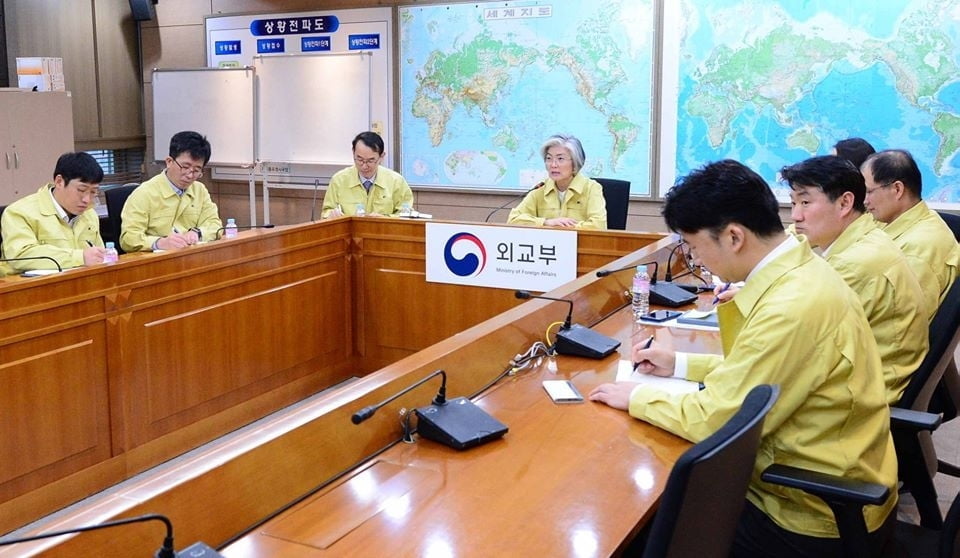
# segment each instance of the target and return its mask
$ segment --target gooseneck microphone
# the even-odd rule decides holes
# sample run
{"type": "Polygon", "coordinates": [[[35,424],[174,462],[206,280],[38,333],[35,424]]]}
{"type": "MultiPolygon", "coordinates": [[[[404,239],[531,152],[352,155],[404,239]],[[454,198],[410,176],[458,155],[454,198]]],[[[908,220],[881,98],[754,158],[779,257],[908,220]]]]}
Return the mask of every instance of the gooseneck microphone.
{"type": "Polygon", "coordinates": [[[561,326],[561,330],[567,330],[571,328],[572,315],[574,306],[572,301],[568,299],[564,299],[549,297],[541,295],[535,295],[525,290],[517,290],[515,293],[515,297],[519,299],[526,299],[535,298],[556,301],[564,302],[569,305],[569,309],[563,325],[561,326]]]}
{"type": "Polygon", "coordinates": [[[313,222],[315,221],[316,209],[316,205],[317,195],[320,183],[319,178],[316,177],[314,186],[313,193],[311,208],[311,217],[310,221],[313,222]]]}
{"type": "Polygon", "coordinates": [[[657,283],[658,264],[655,260],[650,262],[640,262],[631,266],[612,270],[602,270],[595,273],[599,277],[605,277],[612,274],[628,270],[633,270],[639,265],[654,265],[654,271],[651,275],[650,284],[650,303],[654,305],[673,307],[678,307],[686,305],[696,301],[697,295],[693,292],[687,290],[680,286],[668,281],[657,283]]]}
{"type": "Polygon", "coordinates": [[[620,346],[621,342],[593,331],[588,328],[578,324],[572,325],[573,301],[568,299],[555,298],[539,295],[534,295],[524,290],[516,290],[515,294],[516,298],[521,299],[537,298],[555,301],[565,302],[569,304],[569,310],[564,322],[557,333],[554,348],[558,354],[578,356],[590,358],[604,358],[613,352],[620,346]]]}
{"type": "Polygon", "coordinates": [[[365,407],[353,414],[350,420],[355,424],[360,424],[375,414],[375,412],[385,405],[425,383],[438,375],[442,376],[441,386],[433,401],[433,405],[442,405],[446,404],[446,374],[444,370],[438,369],[419,381],[411,385],[390,397],[376,404],[365,407]]]}
{"type": "Polygon", "coordinates": [[[498,212],[504,209],[510,204],[519,199],[523,199],[526,195],[535,190],[544,186],[546,182],[540,182],[533,187],[519,195],[514,197],[509,198],[505,203],[498,207],[494,209],[488,214],[484,220],[484,222],[488,222],[491,217],[498,212]]]}
{"type": "Polygon", "coordinates": [[[161,547],[155,554],[155,558],[176,558],[176,553],[174,549],[173,528],[172,524],[168,518],[159,514],[148,514],[146,515],[105,522],[97,525],[85,526],[44,533],[36,535],[16,538],[0,539],[0,546],[9,545],[65,535],[114,527],[141,522],[154,521],[162,521],[166,527],[166,534],[161,547]]]}
{"type": "Polygon", "coordinates": [[[604,277],[621,272],[629,270],[635,270],[638,265],[652,265],[654,268],[653,273],[649,276],[651,277],[650,281],[651,285],[656,284],[658,272],[658,261],[650,261],[648,262],[641,262],[621,268],[610,270],[601,270],[596,272],[596,277],[604,277]]]}
{"type": "Polygon", "coordinates": [[[42,260],[46,260],[54,263],[58,272],[64,271],[58,261],[51,257],[47,256],[35,256],[33,257],[4,258],[0,258],[0,262],[14,262],[21,261],[42,260]]]}
{"type": "MultiPolygon", "coordinates": [[[[265,224],[261,225],[239,226],[235,228],[238,230],[243,230],[264,228],[269,229],[276,227],[274,224],[265,224]]],[[[219,240],[221,238],[221,234],[225,231],[227,227],[222,227],[216,230],[215,239],[219,240]]]]}
{"type": "MultiPolygon", "coordinates": [[[[443,369],[438,369],[424,378],[377,404],[365,407],[352,415],[351,420],[354,424],[359,424],[372,416],[378,409],[428,381],[438,375],[442,376],[441,387],[430,405],[415,409],[414,414],[418,417],[417,431],[421,437],[438,442],[458,450],[462,450],[500,438],[507,432],[508,428],[464,396],[447,401],[446,396],[446,374],[443,369]]],[[[409,442],[413,441],[409,423],[405,422],[403,440],[409,442]]]]}

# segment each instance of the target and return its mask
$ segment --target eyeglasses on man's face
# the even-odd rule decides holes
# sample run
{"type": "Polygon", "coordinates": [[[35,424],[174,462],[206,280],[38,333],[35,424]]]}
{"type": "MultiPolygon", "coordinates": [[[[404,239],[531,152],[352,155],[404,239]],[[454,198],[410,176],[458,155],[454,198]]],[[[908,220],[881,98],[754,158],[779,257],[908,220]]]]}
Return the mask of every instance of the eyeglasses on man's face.
{"type": "Polygon", "coordinates": [[[174,159],[174,161],[181,170],[184,175],[202,175],[204,168],[203,166],[192,166],[189,164],[184,164],[174,159]]]}
{"type": "Polygon", "coordinates": [[[894,180],[877,186],[873,188],[869,188],[865,190],[865,195],[870,195],[881,189],[888,187],[897,182],[894,180]]]}
{"type": "Polygon", "coordinates": [[[377,164],[380,158],[379,157],[367,158],[362,158],[356,155],[354,159],[358,166],[368,166],[377,164]]]}

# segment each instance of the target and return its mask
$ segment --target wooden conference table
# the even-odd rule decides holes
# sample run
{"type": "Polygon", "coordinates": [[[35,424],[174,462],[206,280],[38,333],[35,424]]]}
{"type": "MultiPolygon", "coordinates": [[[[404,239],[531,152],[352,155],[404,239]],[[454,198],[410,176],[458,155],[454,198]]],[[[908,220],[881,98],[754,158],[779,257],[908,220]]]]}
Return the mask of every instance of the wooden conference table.
{"type": "MultiPolygon", "coordinates": [[[[566,314],[566,304],[543,301],[518,302],[511,291],[426,283],[424,269],[424,222],[394,219],[348,218],[241,233],[239,238],[166,253],[124,255],[118,264],[78,269],[43,278],[0,278],[0,383],[17,388],[0,391],[0,454],[13,457],[0,461],[0,533],[14,529],[339,382],[359,375],[363,379],[323,396],[321,416],[283,436],[164,488],[131,495],[122,512],[103,512],[95,521],[153,511],[172,517],[180,540],[204,540],[218,546],[285,504],[363,462],[397,438],[398,426],[386,409],[359,428],[349,423],[349,415],[360,407],[380,400],[440,367],[449,371],[451,397],[475,392],[514,355],[542,336],[545,326],[566,314]]],[[[578,279],[551,292],[574,300],[576,321],[588,325],[623,306],[629,272],[600,280],[588,272],[602,266],[618,267],[653,257],[664,263],[673,240],[660,235],[617,231],[582,232],[578,236],[578,279]]],[[[59,545],[65,555],[73,551],[129,552],[129,540],[155,541],[155,530],[131,528],[124,533],[88,534],[59,545]]],[[[425,386],[397,403],[420,405],[436,386],[425,386]]]]}
{"type": "MultiPolygon", "coordinates": [[[[672,465],[690,443],[604,405],[591,403],[555,405],[540,386],[544,379],[570,379],[585,397],[596,385],[614,380],[620,359],[630,360],[630,346],[652,335],[680,350],[718,352],[720,347],[715,333],[634,325],[628,306],[596,325],[594,330],[624,342],[618,353],[599,361],[563,355],[542,359],[539,365],[506,378],[475,400],[479,406],[510,427],[505,438],[461,452],[427,440],[397,444],[222,550],[227,558],[335,556],[553,556],[597,557],[618,554],[655,512],[672,465]]],[[[415,404],[427,405],[437,386],[428,384],[415,404]]],[[[395,406],[378,412],[395,418],[395,406]]],[[[344,428],[364,429],[366,424],[344,428]]]]}

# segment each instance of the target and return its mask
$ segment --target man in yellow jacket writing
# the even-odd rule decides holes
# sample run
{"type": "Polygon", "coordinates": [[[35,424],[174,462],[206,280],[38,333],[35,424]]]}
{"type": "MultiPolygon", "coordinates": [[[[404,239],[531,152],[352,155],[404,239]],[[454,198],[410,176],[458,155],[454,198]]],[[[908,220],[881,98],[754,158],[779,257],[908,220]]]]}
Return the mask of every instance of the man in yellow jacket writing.
{"type": "Polygon", "coordinates": [[[648,385],[623,382],[598,386],[589,399],[602,402],[692,441],[699,442],[717,430],[738,410],[746,394],[758,384],[779,384],[781,394],[764,421],[761,442],[733,545],[733,556],[842,556],[842,548],[833,514],[824,503],[797,490],[763,483],[760,473],[773,462],[884,485],[890,489],[890,498],[881,506],[867,506],[864,515],[872,550],[881,549],[894,525],[897,496],[897,461],[889,429],[889,415],[877,346],[858,298],[827,262],[812,251],[806,238],[786,234],[778,215],[778,203],[764,179],[737,161],[713,162],[681,179],[667,195],[663,212],[668,228],[681,234],[697,261],[727,280],[746,282],[735,298],[717,307],[723,355],[686,354],[642,343],[632,349],[639,371],[662,376],[676,376],[702,383],[705,388],[694,393],[671,394],[648,385]]]}
{"type": "Polygon", "coordinates": [[[102,263],[104,254],[103,244],[99,231],[99,220],[94,205],[104,173],[94,157],[84,152],[62,154],[56,163],[52,183],[45,184],[35,193],[18,200],[6,208],[0,222],[3,258],[14,260],[7,263],[12,269],[19,272],[34,270],[78,267],[102,263]]]}

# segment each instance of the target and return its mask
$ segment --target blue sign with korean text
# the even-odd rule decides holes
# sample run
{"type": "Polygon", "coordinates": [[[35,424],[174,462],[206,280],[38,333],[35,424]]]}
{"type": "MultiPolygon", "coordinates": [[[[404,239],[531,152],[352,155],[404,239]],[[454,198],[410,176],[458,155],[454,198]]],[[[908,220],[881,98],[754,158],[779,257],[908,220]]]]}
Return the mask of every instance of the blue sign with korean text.
{"type": "Polygon", "coordinates": [[[301,52],[308,52],[331,51],[331,40],[329,36],[321,36],[317,37],[301,37],[301,52]]]}
{"type": "Polygon", "coordinates": [[[241,54],[241,41],[237,40],[230,40],[226,41],[215,41],[215,55],[236,55],[241,54]]]}
{"type": "Polygon", "coordinates": [[[257,50],[258,54],[281,53],[285,52],[284,38],[272,38],[270,39],[257,39],[257,50]]]}
{"type": "Polygon", "coordinates": [[[255,36],[270,36],[294,34],[327,33],[336,32],[339,27],[339,19],[335,16],[324,16],[306,17],[295,17],[260,19],[253,20],[250,24],[250,33],[255,36]]]}
{"type": "Polygon", "coordinates": [[[363,34],[349,35],[349,39],[348,46],[349,50],[365,50],[380,49],[380,36],[379,32],[374,34],[363,34]]]}

